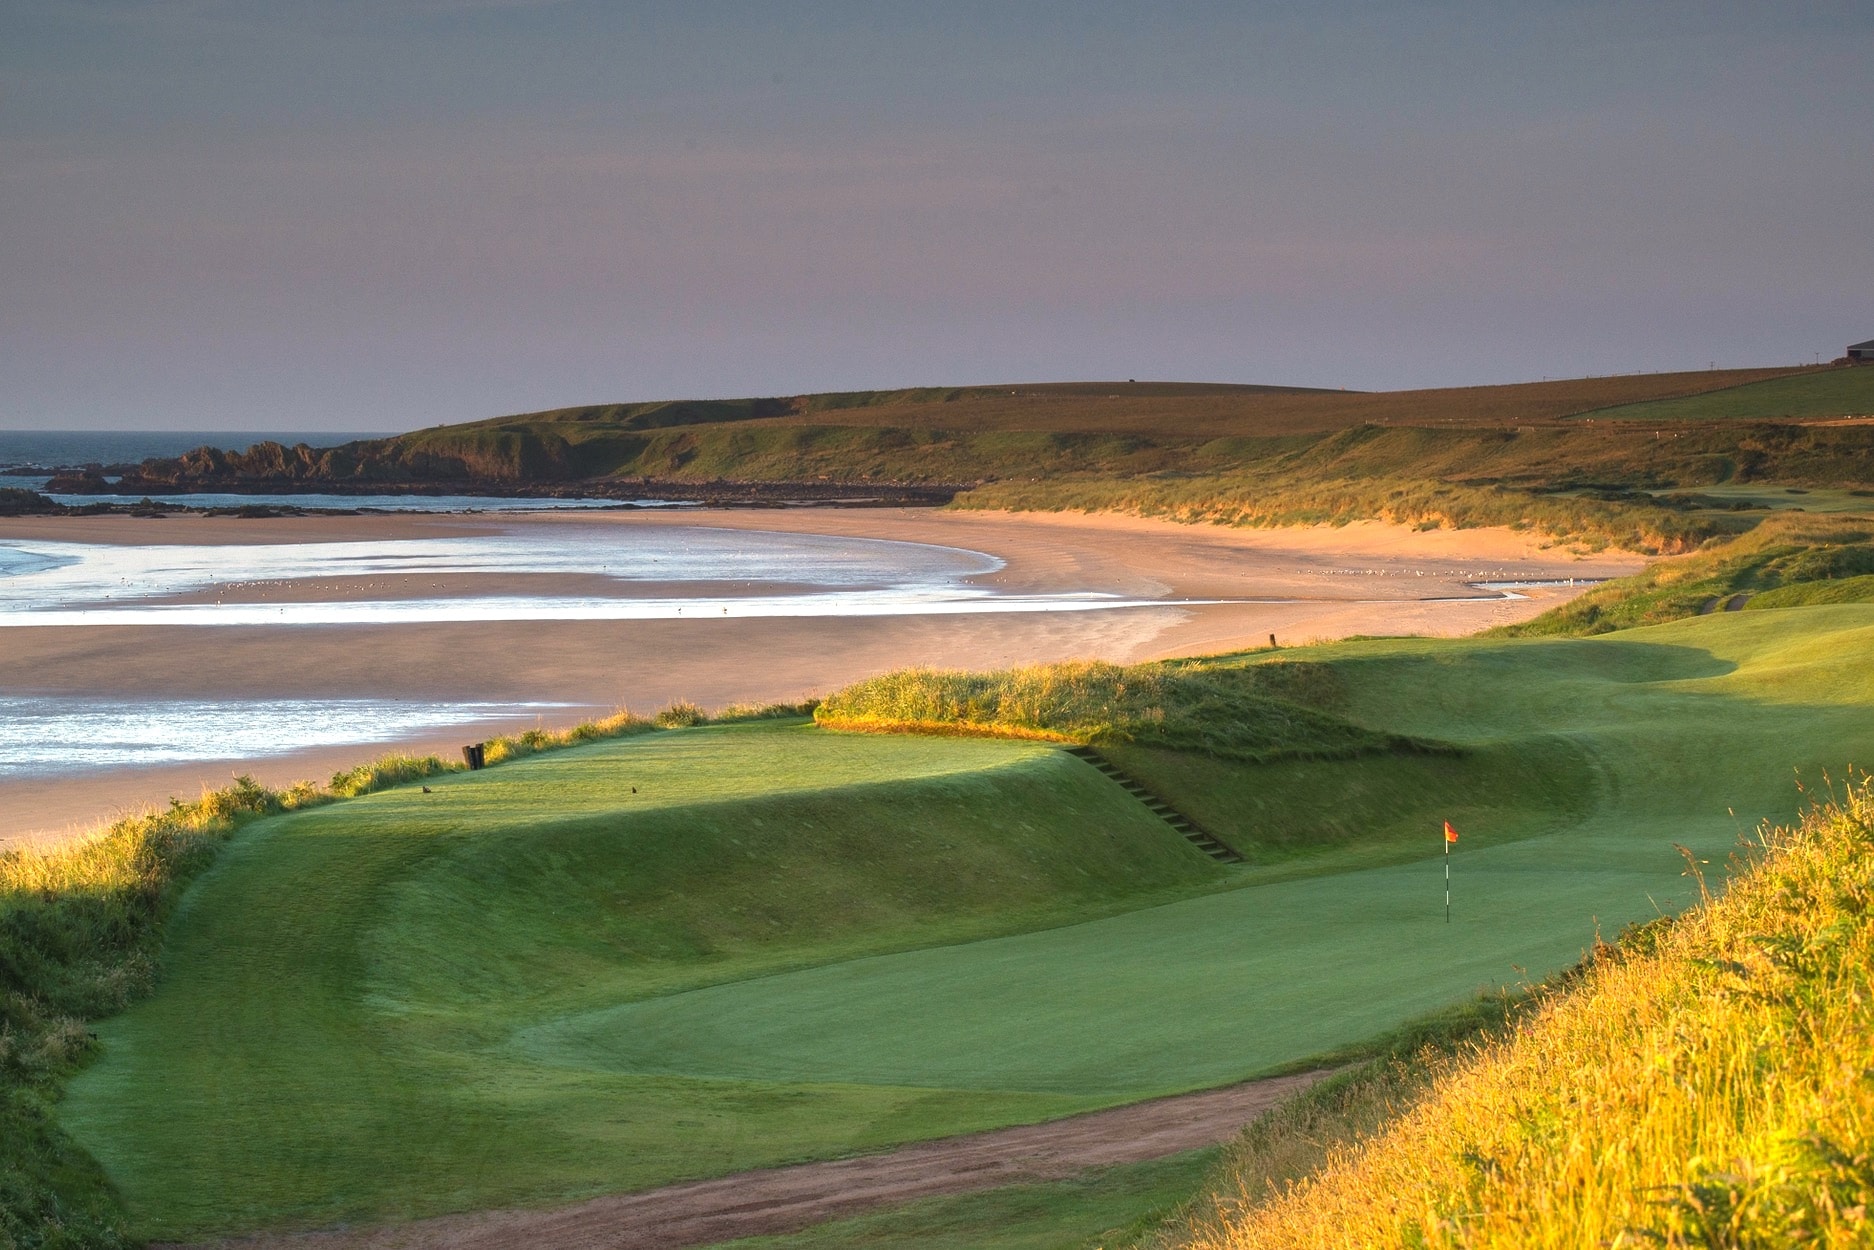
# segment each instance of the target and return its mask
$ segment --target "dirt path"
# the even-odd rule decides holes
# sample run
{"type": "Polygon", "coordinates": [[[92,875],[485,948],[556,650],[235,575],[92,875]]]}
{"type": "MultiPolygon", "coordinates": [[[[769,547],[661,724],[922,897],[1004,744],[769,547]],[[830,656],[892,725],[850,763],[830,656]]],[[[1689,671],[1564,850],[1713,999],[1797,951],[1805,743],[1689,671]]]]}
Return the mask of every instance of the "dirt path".
{"type": "Polygon", "coordinates": [[[670,1250],[805,1228],[834,1218],[923,1198],[1068,1177],[1091,1168],[1149,1160],[1227,1141],[1254,1117],[1327,1074],[1309,1072],[1167,1098],[1045,1123],[908,1145],[885,1154],[751,1172],[632,1194],[603,1197],[555,1209],[498,1211],[447,1216],[368,1230],[337,1230],[214,1242],[218,1250],[569,1250],[670,1250]]]}

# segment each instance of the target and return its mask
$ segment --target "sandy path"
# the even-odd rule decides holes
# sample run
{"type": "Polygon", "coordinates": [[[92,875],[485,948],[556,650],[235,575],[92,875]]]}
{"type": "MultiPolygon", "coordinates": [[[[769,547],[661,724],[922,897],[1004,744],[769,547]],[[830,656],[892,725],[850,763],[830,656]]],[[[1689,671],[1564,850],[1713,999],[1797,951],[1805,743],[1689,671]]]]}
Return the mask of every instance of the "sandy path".
{"type": "Polygon", "coordinates": [[[485,1212],[441,1217],[384,1227],[245,1238],[213,1243],[224,1250],[399,1250],[669,1250],[800,1229],[842,1216],[928,1197],[1069,1177],[1087,1169],[1150,1160],[1227,1141],[1258,1115],[1327,1074],[1316,1072],[1267,1079],[1033,1125],[909,1145],[884,1154],[752,1172],[625,1195],[603,1197],[560,1208],[485,1212]]]}
{"type": "MultiPolygon", "coordinates": [[[[1422,531],[1380,524],[1247,530],[1098,515],[811,508],[505,516],[402,515],[260,519],[177,517],[12,518],[0,521],[0,536],[110,543],[272,543],[549,532],[555,527],[693,527],[833,534],[939,544],[989,552],[1007,564],[981,581],[1007,592],[1094,591],[1171,600],[1218,598],[1256,602],[1038,614],[654,621],[574,621],[267,627],[104,626],[0,629],[0,692],[82,697],[240,699],[363,698],[420,701],[537,701],[650,711],[681,698],[712,708],[739,701],[795,701],[908,663],[976,669],[1090,656],[1122,662],[1263,646],[1273,632],[1286,644],[1357,634],[1461,635],[1534,615],[1573,593],[1562,588],[1508,601],[1467,588],[1474,578],[1598,578],[1629,573],[1643,561],[1621,553],[1583,557],[1506,530],[1422,531]]],[[[238,771],[272,784],[319,777],[392,748],[362,746],[0,784],[0,846],[71,838],[110,816],[225,783],[238,771]]],[[[335,580],[273,584],[252,593],[288,598],[364,596],[384,591],[335,580]]],[[[448,752],[491,731],[534,723],[528,719],[434,733],[396,745],[448,752]]],[[[547,593],[585,589],[585,579],[531,581],[547,593]]],[[[507,584],[468,577],[450,588],[459,593],[507,584]]],[[[570,708],[553,722],[582,718],[570,708]]]]}

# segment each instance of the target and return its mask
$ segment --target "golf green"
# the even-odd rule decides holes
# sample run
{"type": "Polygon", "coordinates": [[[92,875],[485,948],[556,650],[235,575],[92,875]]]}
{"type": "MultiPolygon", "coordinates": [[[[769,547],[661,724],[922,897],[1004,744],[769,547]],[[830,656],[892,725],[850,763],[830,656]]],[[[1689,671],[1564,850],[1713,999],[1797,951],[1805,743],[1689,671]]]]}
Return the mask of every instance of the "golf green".
{"type": "Polygon", "coordinates": [[[1693,891],[1675,842],[1715,862],[1757,821],[1797,810],[1796,780],[1874,758],[1874,607],[1847,605],[1721,615],[1585,640],[1375,640],[1312,649],[1345,677],[1348,715],[1375,727],[1461,743],[1488,767],[1413,772],[1391,756],[1178,775],[1265,794],[1264,817],[1334,804],[1343,789],[1377,811],[1390,785],[1413,823],[1447,807],[1469,813],[1455,855],[1451,922],[1435,826],[1418,858],[1335,870],[1217,869],[1090,766],[1036,743],[835,735],[799,725],[691,730],[573,750],[252,825],[190,893],[171,931],[160,992],[103,1028],[105,1056],[73,1084],[62,1120],[103,1163],[147,1235],[172,1237],[564,1199],[1026,1119],[1241,1078],[1371,1035],[1418,1011],[1571,963],[1595,935],[1682,905],[1693,891]],[[1487,784],[1516,800],[1493,804],[1462,785],[1487,784]]]}

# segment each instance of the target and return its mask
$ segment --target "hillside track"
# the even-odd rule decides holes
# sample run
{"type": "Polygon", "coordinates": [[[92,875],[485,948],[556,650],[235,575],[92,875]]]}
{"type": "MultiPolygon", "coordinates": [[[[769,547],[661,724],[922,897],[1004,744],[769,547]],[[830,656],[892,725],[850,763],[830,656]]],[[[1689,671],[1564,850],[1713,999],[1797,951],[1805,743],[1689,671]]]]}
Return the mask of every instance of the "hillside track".
{"type": "Polygon", "coordinates": [[[917,1143],[879,1154],[749,1172],[539,1210],[504,1210],[445,1216],[382,1227],[245,1237],[166,1250],[499,1250],[524,1246],[534,1250],[674,1250],[796,1230],[837,1218],[929,1197],[1068,1178],[1089,1169],[1151,1160],[1226,1142],[1257,1116],[1331,1073],[1317,1070],[1169,1097],[1043,1123],[917,1143]]]}

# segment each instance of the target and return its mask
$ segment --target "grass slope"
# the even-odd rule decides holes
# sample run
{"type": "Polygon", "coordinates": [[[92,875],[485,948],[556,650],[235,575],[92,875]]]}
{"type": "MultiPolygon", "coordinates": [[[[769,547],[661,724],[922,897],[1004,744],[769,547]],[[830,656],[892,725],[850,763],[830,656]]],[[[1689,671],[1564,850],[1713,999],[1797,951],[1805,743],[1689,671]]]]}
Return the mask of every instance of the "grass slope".
{"type": "Polygon", "coordinates": [[[1860,600],[1856,579],[1874,575],[1874,519],[1783,515],[1771,518],[1745,536],[1728,543],[1714,545],[1684,559],[1654,563],[1634,575],[1601,585],[1534,619],[1495,631],[1499,636],[1590,635],[1640,625],[1660,623],[1740,605],[1765,607],[1860,600]]]}
{"type": "MultiPolygon", "coordinates": [[[[1500,806],[1448,776],[1366,776],[1393,756],[1311,762],[1313,783],[1281,801],[1293,821],[1371,833],[1387,852],[1362,866],[1296,861],[1224,873],[1163,834],[1089,768],[1040,745],[953,738],[895,738],[790,728],[695,731],[561,753],[438,785],[430,797],[406,790],[254,825],[190,895],[173,933],[163,991],[104,1028],[107,1057],[75,1084],[64,1118],[126,1194],[142,1231],[167,1235],[552,1199],[1021,1119],[1242,1077],[1353,1043],[1476,990],[1570,965],[1595,936],[1688,900],[1674,841],[1721,855],[1743,824],[1795,810],[1792,766],[1814,770],[1874,758],[1874,676],[1857,659],[1874,647],[1874,608],[1849,605],[1721,615],[1591,639],[1352,642],[1311,650],[1340,681],[1338,715],[1357,725],[1460,743],[1484,763],[1478,786],[1521,768],[1532,780],[1500,806]],[[1443,923],[1436,842],[1407,863],[1399,847],[1466,803],[1452,924],[1443,923]]],[[[1237,766],[1243,776],[1293,787],[1278,765],[1237,766]]]]}
{"type": "Polygon", "coordinates": [[[62,1118],[118,1184],[140,1234],[168,1236],[561,1198],[1079,1110],[1087,1098],[851,1085],[745,1084],[627,1074],[536,1060],[510,1044],[517,1030],[594,1006],[917,942],[944,942],[1037,925],[1204,887],[1222,872],[1086,766],[1041,746],[961,740],[838,739],[799,724],[696,729],[563,751],[480,772],[249,825],[187,897],[170,930],[161,992],[100,1028],[107,1058],[72,1084],[62,1118]]]}
{"type": "Polygon", "coordinates": [[[1874,796],[1864,778],[1841,802],[1813,813],[1800,830],[1769,833],[1747,871],[1718,899],[1666,926],[1655,926],[1601,957],[1573,991],[1554,995],[1512,1032],[1434,1067],[1432,1082],[1392,1124],[1337,1149],[1301,1184],[1270,1191],[1252,1169],[1280,1158],[1279,1142],[1261,1139],[1239,1154],[1207,1219],[1199,1215],[1177,1243],[1197,1250],[1388,1245],[1433,1247],[1726,1246],[1861,1246],[1874,1237],[1874,1170],[1867,1149],[1874,1132],[1874,1082],[1869,1081],[1870,1039],[1874,1037],[1874,796]],[[1245,1210],[1244,1192],[1266,1199],[1245,1210]]]}
{"type": "Polygon", "coordinates": [[[1698,420],[1798,420],[1874,414],[1874,368],[1842,367],[1756,381],[1703,394],[1644,401],[1593,410],[1590,414],[1597,419],[1666,422],[1698,420]]]}

